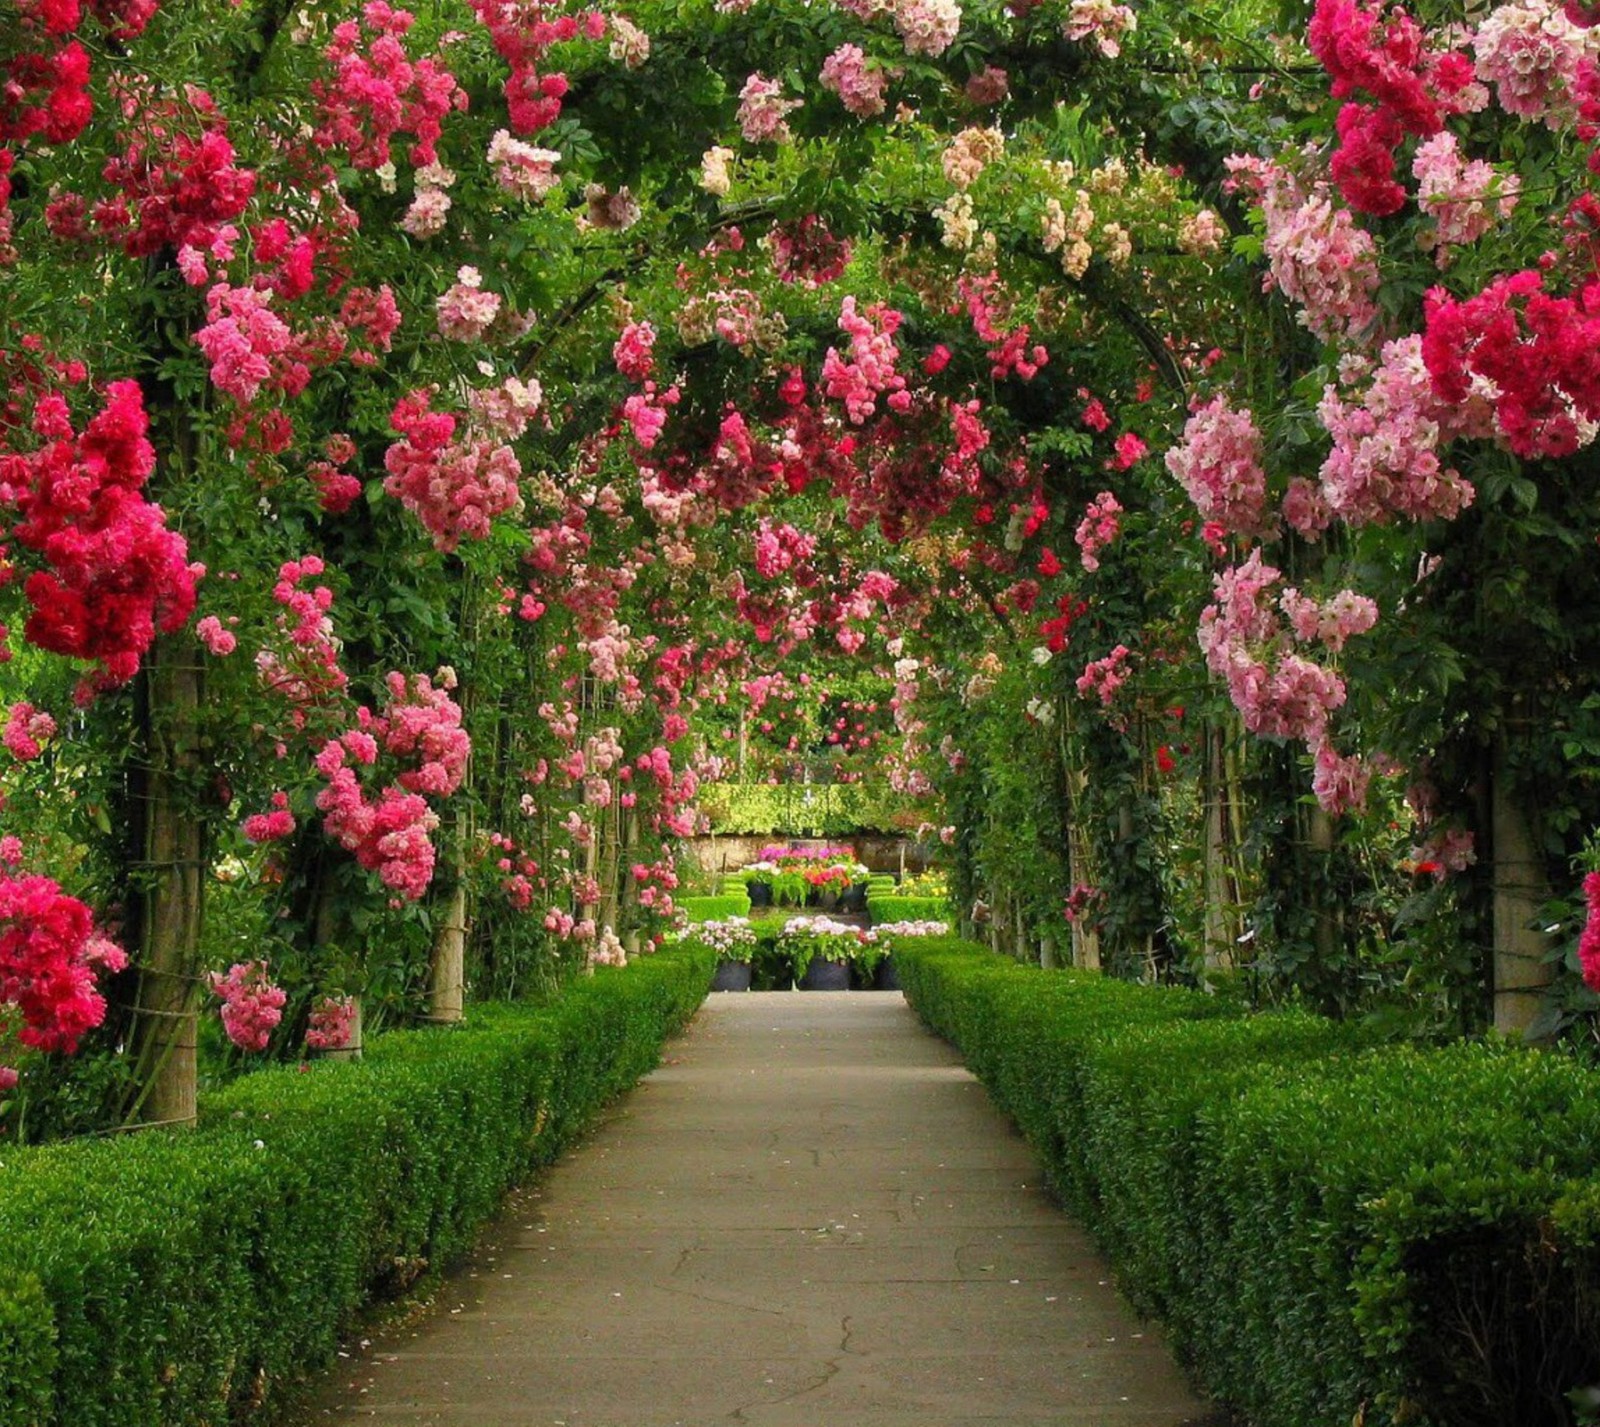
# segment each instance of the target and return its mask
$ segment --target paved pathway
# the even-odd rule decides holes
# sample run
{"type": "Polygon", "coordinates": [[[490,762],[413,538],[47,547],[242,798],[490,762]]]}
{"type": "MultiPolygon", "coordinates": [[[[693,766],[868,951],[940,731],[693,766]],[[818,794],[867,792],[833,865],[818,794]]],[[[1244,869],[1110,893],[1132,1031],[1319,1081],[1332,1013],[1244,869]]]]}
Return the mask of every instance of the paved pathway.
{"type": "Polygon", "coordinates": [[[444,1287],[438,1313],[347,1364],[312,1411],[312,1420],[420,1427],[967,1427],[1049,1423],[1064,1427],[1199,1427],[1207,1412],[1186,1387],[1152,1325],[1141,1324],[1119,1301],[1090,1245],[1039,1189],[1031,1154],[947,1047],[924,1032],[898,993],[773,993],[714,995],[661,1067],[535,1189],[523,1192],[468,1270],[444,1287]]]}

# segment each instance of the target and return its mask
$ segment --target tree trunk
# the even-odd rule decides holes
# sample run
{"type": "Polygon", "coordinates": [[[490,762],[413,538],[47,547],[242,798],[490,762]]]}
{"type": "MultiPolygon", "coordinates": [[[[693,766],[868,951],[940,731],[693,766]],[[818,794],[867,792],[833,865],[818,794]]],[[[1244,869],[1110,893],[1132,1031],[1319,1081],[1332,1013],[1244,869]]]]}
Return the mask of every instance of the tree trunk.
{"type": "Polygon", "coordinates": [[[151,649],[140,677],[148,764],[136,780],[135,818],[142,800],[141,876],[135,883],[138,978],[132,1057],[136,1093],[127,1117],[129,1123],[193,1125],[196,1118],[197,992],[206,866],[205,824],[193,805],[200,759],[194,729],[202,700],[202,678],[192,637],[162,636],[151,649]]]}
{"type": "Polygon", "coordinates": [[[1491,795],[1493,866],[1493,945],[1492,980],[1495,1030],[1520,1039],[1539,1014],[1544,990],[1554,978],[1555,965],[1546,959],[1551,942],[1540,926],[1541,910],[1551,896],[1543,861],[1525,809],[1512,782],[1504,741],[1495,747],[1491,795]]]}
{"type": "Polygon", "coordinates": [[[1207,971],[1223,971],[1232,967],[1238,935],[1237,890],[1232,874],[1229,841],[1230,830],[1229,805],[1222,730],[1210,727],[1206,728],[1206,758],[1202,782],[1204,813],[1203,929],[1203,960],[1207,971]]]}

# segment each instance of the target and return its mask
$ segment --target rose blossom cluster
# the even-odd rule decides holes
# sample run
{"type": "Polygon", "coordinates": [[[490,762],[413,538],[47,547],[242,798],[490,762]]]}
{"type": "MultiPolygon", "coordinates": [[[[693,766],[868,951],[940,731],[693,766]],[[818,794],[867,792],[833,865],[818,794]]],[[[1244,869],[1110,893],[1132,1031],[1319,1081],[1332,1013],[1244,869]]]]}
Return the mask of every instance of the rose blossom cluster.
{"type": "Polygon", "coordinates": [[[1443,131],[1418,145],[1413,162],[1413,172],[1418,181],[1418,206],[1435,221],[1435,228],[1423,235],[1423,245],[1434,250],[1437,264],[1442,268],[1450,264],[1451,249],[1474,242],[1513,212],[1520,196],[1521,178],[1513,173],[1502,178],[1491,165],[1482,160],[1463,161],[1455,134],[1443,131]]]}
{"type": "Polygon", "coordinates": [[[13,704],[8,711],[3,737],[4,746],[18,762],[27,762],[40,757],[43,743],[55,735],[57,728],[55,720],[49,713],[38,710],[29,702],[24,701],[13,704]]]}
{"type": "Polygon", "coordinates": [[[766,142],[787,143],[793,137],[787,123],[787,114],[802,106],[803,100],[782,98],[782,83],[756,72],[749,75],[740,93],[737,121],[745,141],[754,144],[766,142]]]}
{"type": "Polygon", "coordinates": [[[959,190],[966,190],[974,184],[987,166],[998,160],[1004,154],[1005,138],[1000,129],[972,127],[962,131],[953,138],[943,153],[941,162],[945,177],[959,190]]]}
{"type": "Polygon", "coordinates": [[[774,272],[784,283],[797,283],[811,289],[833,281],[843,274],[851,255],[851,246],[848,240],[835,237],[816,214],[806,214],[797,222],[775,224],[770,233],[769,240],[774,272]]]}
{"type": "Polygon", "coordinates": [[[1120,55],[1122,37],[1137,29],[1137,17],[1130,7],[1107,0],[1072,0],[1063,30],[1066,37],[1074,41],[1093,40],[1103,56],[1114,59],[1120,55]]]}
{"type": "Polygon", "coordinates": [[[415,514],[429,532],[437,549],[449,552],[464,539],[485,539],[489,534],[493,517],[520,509],[520,464],[510,446],[470,432],[457,439],[455,416],[430,410],[432,392],[418,389],[397,402],[390,421],[402,439],[391,445],[385,455],[385,490],[415,514]]]}
{"type": "Polygon", "coordinates": [[[613,349],[613,359],[619,372],[630,380],[642,383],[652,376],[654,369],[653,347],[658,337],[652,323],[631,321],[625,325],[613,349]]]}
{"type": "MultiPolygon", "coordinates": [[[[208,251],[224,229],[243,214],[256,188],[255,172],[235,166],[235,153],[213,101],[201,91],[190,89],[185,108],[199,114],[203,128],[199,134],[173,130],[175,116],[147,106],[140,125],[129,130],[128,148],[108,161],[101,175],[118,193],[95,204],[90,214],[94,227],[119,243],[130,257],[148,257],[168,247],[208,251]]],[[[46,221],[60,237],[83,238],[82,199],[62,193],[47,208],[46,221]]]]}
{"type": "Polygon", "coordinates": [[[1600,872],[1591,871],[1584,877],[1583,890],[1587,906],[1585,925],[1580,937],[1578,951],[1584,983],[1591,991],[1600,992],[1600,872]]]}
{"type": "Polygon", "coordinates": [[[1407,134],[1427,138],[1442,130],[1446,115],[1475,111],[1486,103],[1486,92],[1475,80],[1472,61],[1463,53],[1435,48],[1423,30],[1404,8],[1351,0],[1318,0],[1308,30],[1308,46],[1329,73],[1335,98],[1347,98],[1360,92],[1376,102],[1353,101],[1342,107],[1337,123],[1340,144],[1331,161],[1331,176],[1351,207],[1380,216],[1396,213],[1405,201],[1405,189],[1395,180],[1396,150],[1407,134]]]}
{"type": "Polygon", "coordinates": [[[1497,6],[1480,25],[1472,38],[1477,77],[1494,88],[1498,103],[1507,113],[1540,122],[1555,130],[1568,128],[1577,116],[1581,71],[1594,61],[1593,30],[1575,26],[1558,0],[1530,0],[1497,6]]]}
{"type": "Polygon", "coordinates": [[[343,148],[353,168],[374,170],[390,162],[392,140],[402,132],[414,137],[409,159],[416,167],[434,162],[444,117],[452,110],[466,110],[468,99],[451,74],[436,58],[410,59],[402,42],[415,20],[409,12],[391,7],[385,0],[367,0],[359,20],[346,20],[335,26],[324,56],[333,71],[330,79],[313,81],[311,93],[318,106],[318,122],[314,138],[319,148],[343,148]]]}
{"type": "Polygon", "coordinates": [[[273,1029],[280,1023],[287,996],[283,990],[271,982],[265,961],[253,960],[234,964],[227,973],[213,972],[210,978],[211,990],[222,1000],[221,1017],[228,1040],[243,1050],[258,1052],[266,1050],[273,1029]]]}
{"type": "MultiPolygon", "coordinates": [[[[1351,526],[1383,522],[1395,515],[1415,520],[1455,518],[1475,498],[1472,485],[1438,458],[1441,441],[1463,429],[1467,419],[1467,402],[1452,413],[1436,396],[1423,360],[1423,338],[1412,336],[1383,346],[1380,364],[1365,392],[1350,400],[1334,386],[1327,387],[1317,411],[1334,444],[1319,473],[1319,505],[1351,526]],[[1453,430],[1445,433],[1440,423],[1450,420],[1453,430]]],[[[1298,523],[1293,512],[1285,509],[1292,523],[1298,523]]]]}
{"type": "Polygon", "coordinates": [[[280,789],[272,794],[271,801],[271,811],[251,815],[245,818],[242,825],[242,832],[247,841],[257,844],[280,840],[291,835],[297,826],[290,808],[288,794],[280,789]]]}
{"type": "Polygon", "coordinates": [[[339,663],[341,648],[328,613],[333,603],[333,593],[325,584],[303,589],[302,585],[326,572],[323,561],[315,555],[281,564],[271,596],[282,608],[276,623],[288,642],[287,659],[267,649],[256,655],[256,665],[264,686],[291,704],[296,727],[303,726],[306,708],[343,689],[349,680],[339,663]]]}
{"type": "Polygon", "coordinates": [[[340,1050],[349,1045],[353,1034],[357,1011],[356,1002],[350,996],[327,996],[320,999],[310,1013],[305,1039],[306,1049],[325,1052],[340,1050]]]}
{"type": "Polygon", "coordinates": [[[495,180],[504,191],[530,202],[541,202],[561,181],[553,169],[562,155],[557,151],[534,146],[512,137],[507,130],[501,129],[494,134],[487,151],[487,158],[493,169],[495,180]]]}
{"type": "Polygon", "coordinates": [[[489,32],[494,48],[510,69],[504,88],[512,130],[519,134],[532,134],[553,124],[560,116],[563,99],[570,86],[565,73],[541,70],[551,47],[583,37],[595,42],[604,39],[607,30],[606,17],[597,10],[560,14],[543,0],[470,0],[473,10],[489,32]]]}
{"type": "Polygon", "coordinates": [[[1594,442],[1600,414],[1600,282],[1591,282],[1575,296],[1556,296],[1544,290],[1545,274],[1531,269],[1495,278],[1483,291],[1463,301],[1438,288],[1427,294],[1421,352],[1434,393],[1446,407],[1462,407],[1474,401],[1492,411],[1493,429],[1518,457],[1528,460],[1566,457],[1594,442]]]}
{"type": "Polygon", "coordinates": [[[847,111],[859,118],[870,118],[885,111],[888,75],[882,68],[869,60],[865,53],[857,44],[843,44],[830,54],[823,64],[819,76],[823,88],[837,94],[847,111]]]}
{"type": "Polygon", "coordinates": [[[625,69],[634,70],[641,68],[648,59],[651,48],[649,34],[622,15],[611,15],[608,21],[612,35],[609,50],[610,57],[623,65],[625,69]]]}
{"type": "Polygon", "coordinates": [[[1119,517],[1123,510],[1112,491],[1102,491],[1086,506],[1085,515],[1075,531],[1075,541],[1079,548],[1082,567],[1086,572],[1093,573],[1099,569],[1098,553],[1115,541],[1120,533],[1119,517]]]}
{"type": "Polygon", "coordinates": [[[1119,644],[1107,656],[1086,665],[1075,686],[1081,697],[1098,696],[1102,707],[1109,708],[1112,704],[1116,694],[1129,675],[1128,662],[1132,652],[1124,645],[1119,644]]]}
{"type": "MultiPolygon", "coordinates": [[[[330,741],[318,756],[317,766],[329,782],[316,798],[326,831],[366,869],[377,873],[382,881],[404,899],[418,900],[431,882],[436,855],[430,835],[440,822],[422,796],[389,784],[374,802],[366,798],[354,769],[344,764],[346,749],[352,747],[352,734],[341,740],[330,741]]],[[[357,762],[375,762],[376,749],[357,746],[357,762]],[[362,752],[371,752],[372,758],[362,758],[362,752]]]]}
{"type": "Polygon", "coordinates": [[[1263,563],[1259,548],[1242,564],[1216,576],[1216,601],[1200,615],[1199,641],[1211,671],[1226,682],[1231,699],[1249,731],[1264,736],[1304,740],[1315,761],[1313,787],[1322,806],[1336,814],[1362,804],[1370,771],[1362,762],[1339,755],[1328,740],[1329,715],[1345,703],[1346,687],[1337,673],[1296,651],[1296,642],[1318,641],[1336,652],[1348,638],[1371,629],[1377,618],[1377,607],[1371,600],[1347,590],[1321,604],[1293,589],[1285,590],[1275,608],[1269,592],[1281,577],[1278,570],[1263,563]]]}
{"type": "Polygon", "coordinates": [[[1233,156],[1226,161],[1236,185],[1249,188],[1261,207],[1266,227],[1264,250],[1270,264],[1265,286],[1277,288],[1301,307],[1300,322],[1324,340],[1361,338],[1377,318],[1376,291],[1379,284],[1375,242],[1346,209],[1336,207],[1325,184],[1318,182],[1308,190],[1283,166],[1251,157],[1233,156]]]}
{"type": "Polygon", "coordinates": [[[194,340],[211,365],[210,377],[213,385],[242,404],[249,405],[265,387],[284,397],[298,396],[310,382],[311,372],[297,337],[286,321],[271,309],[273,292],[219,282],[207,291],[207,324],[198,330],[194,340]]]}
{"type": "Polygon", "coordinates": [[[886,394],[887,404],[896,411],[906,411],[912,402],[904,376],[894,368],[900,351],[892,339],[902,320],[901,313],[880,304],[858,314],[854,294],[844,297],[837,326],[851,337],[851,357],[847,362],[831,345],[825,355],[821,374],[827,396],[843,401],[850,421],[859,426],[875,413],[877,397],[886,394]]]}
{"type": "Polygon", "coordinates": [[[1225,394],[1205,404],[1195,407],[1184,428],[1181,442],[1166,452],[1164,461],[1170,473],[1179,480],[1204,520],[1217,523],[1229,534],[1258,535],[1264,532],[1266,493],[1262,438],[1249,409],[1234,410],[1225,394]]]}
{"type": "Polygon", "coordinates": [[[950,47],[960,30],[962,12],[957,0],[893,0],[892,7],[894,22],[908,54],[935,57],[943,54],[950,47]]]}
{"type": "MultiPolygon", "coordinates": [[[[372,721],[368,728],[381,742],[385,752],[394,757],[416,761],[417,767],[400,774],[397,782],[409,791],[444,797],[454,793],[463,779],[471,749],[470,737],[462,725],[462,712],[446,687],[436,687],[428,675],[416,674],[409,679],[393,670],[384,679],[389,698],[383,717],[372,721]]],[[[447,670],[444,677],[454,682],[447,670]]]]}
{"type": "Polygon", "coordinates": [[[138,382],[121,380],[107,387],[104,406],[76,433],[65,400],[54,392],[41,397],[33,410],[32,430],[42,443],[35,452],[0,451],[0,508],[14,508],[19,520],[11,532],[17,544],[44,562],[25,579],[24,592],[32,608],[23,631],[29,643],[51,652],[98,662],[101,671],[79,691],[86,698],[97,687],[131,680],[158,631],[174,633],[186,623],[195,605],[195,571],[189,568],[184,538],[167,528],[163,511],[140,493],[154,467],[154,451],[147,437],[149,423],[138,382]]]}
{"type": "Polygon", "coordinates": [[[470,265],[458,269],[456,282],[435,300],[437,329],[449,341],[476,342],[484,339],[500,315],[502,300],[499,294],[483,290],[481,273],[470,265]]]}
{"type": "Polygon", "coordinates": [[[804,533],[787,523],[774,525],[770,519],[762,518],[755,545],[754,562],[757,573],[764,579],[774,579],[800,566],[804,569],[815,551],[818,539],[813,535],[804,533]]]}
{"type": "Polygon", "coordinates": [[[14,1006],[21,1020],[17,1038],[25,1045],[40,1050],[73,1053],[82,1035],[103,1021],[107,1005],[96,987],[96,971],[118,972],[128,964],[125,953],[95,929],[89,908],[81,901],[65,894],[54,880],[40,875],[13,876],[0,874],[0,1005],[14,1006]]]}

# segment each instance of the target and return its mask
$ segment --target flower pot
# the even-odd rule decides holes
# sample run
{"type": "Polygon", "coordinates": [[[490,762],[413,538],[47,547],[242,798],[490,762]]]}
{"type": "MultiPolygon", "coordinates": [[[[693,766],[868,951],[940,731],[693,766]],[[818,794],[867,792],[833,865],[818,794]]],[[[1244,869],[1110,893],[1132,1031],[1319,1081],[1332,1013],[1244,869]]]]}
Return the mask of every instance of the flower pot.
{"type": "Polygon", "coordinates": [[[750,991],[752,974],[750,963],[730,960],[720,960],[717,966],[715,977],[711,987],[712,991],[750,991]]]}
{"type": "Polygon", "coordinates": [[[829,991],[842,991],[850,989],[850,971],[848,962],[817,957],[811,960],[802,979],[797,983],[800,990],[829,991]]]}
{"type": "Polygon", "coordinates": [[[849,913],[861,913],[866,910],[867,884],[863,882],[854,884],[844,891],[840,898],[840,910],[849,913]]]}
{"type": "Polygon", "coordinates": [[[770,883],[752,880],[746,884],[746,888],[752,908],[764,908],[773,905],[772,887],[770,883]]]}
{"type": "Polygon", "coordinates": [[[892,990],[900,990],[901,986],[895,966],[892,954],[880,961],[876,968],[874,982],[874,989],[887,991],[892,990]]]}

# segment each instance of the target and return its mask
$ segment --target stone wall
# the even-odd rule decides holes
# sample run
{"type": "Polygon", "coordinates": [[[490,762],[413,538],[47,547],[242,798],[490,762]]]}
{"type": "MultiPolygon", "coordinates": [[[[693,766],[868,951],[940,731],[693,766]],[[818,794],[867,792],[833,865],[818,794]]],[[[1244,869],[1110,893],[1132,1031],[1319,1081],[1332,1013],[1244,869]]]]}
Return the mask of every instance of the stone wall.
{"type": "Polygon", "coordinates": [[[707,873],[714,874],[736,870],[755,860],[762,849],[771,845],[785,844],[800,847],[852,846],[863,863],[873,872],[900,874],[902,868],[907,874],[925,871],[931,865],[927,850],[923,845],[903,837],[877,834],[862,834],[854,837],[834,839],[783,838],[779,836],[706,836],[687,839],[682,844],[686,856],[707,873]]]}

